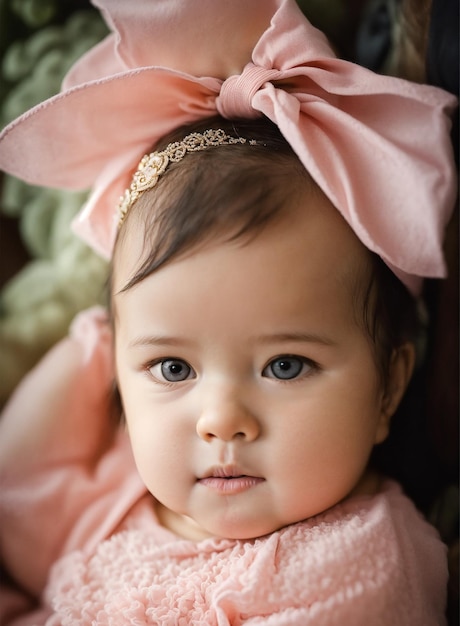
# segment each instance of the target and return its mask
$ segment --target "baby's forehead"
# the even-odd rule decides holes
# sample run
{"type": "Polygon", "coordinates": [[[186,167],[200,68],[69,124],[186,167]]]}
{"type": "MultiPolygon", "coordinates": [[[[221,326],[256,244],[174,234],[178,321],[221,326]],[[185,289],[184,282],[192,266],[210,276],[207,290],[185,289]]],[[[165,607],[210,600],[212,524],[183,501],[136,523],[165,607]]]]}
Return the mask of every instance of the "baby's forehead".
{"type": "Polygon", "coordinates": [[[176,261],[195,258],[211,248],[228,247],[231,254],[237,257],[255,253],[268,258],[286,254],[290,247],[296,251],[292,258],[292,268],[302,265],[308,266],[317,273],[319,280],[326,281],[332,285],[349,284],[356,285],[367,273],[362,270],[368,267],[369,253],[325,195],[317,189],[304,187],[288,198],[260,224],[253,224],[248,228],[237,221],[228,223],[218,223],[189,242],[182,241],[182,246],[176,244],[160,265],[155,266],[155,257],[163,251],[154,248],[165,239],[158,225],[158,232],[147,233],[140,216],[130,222],[122,243],[118,247],[114,262],[115,291],[126,286],[137,274],[136,283],[176,261]]]}

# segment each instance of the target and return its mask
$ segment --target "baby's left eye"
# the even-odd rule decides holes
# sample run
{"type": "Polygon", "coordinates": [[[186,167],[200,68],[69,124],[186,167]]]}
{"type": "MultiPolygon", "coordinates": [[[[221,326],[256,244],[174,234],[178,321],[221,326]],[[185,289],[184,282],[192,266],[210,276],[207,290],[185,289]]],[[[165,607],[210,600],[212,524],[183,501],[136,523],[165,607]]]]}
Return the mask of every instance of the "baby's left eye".
{"type": "Polygon", "coordinates": [[[312,363],[307,359],[301,357],[285,355],[287,356],[281,356],[274,359],[264,368],[262,375],[269,378],[273,378],[283,380],[291,380],[306,374],[313,369],[312,363]]]}

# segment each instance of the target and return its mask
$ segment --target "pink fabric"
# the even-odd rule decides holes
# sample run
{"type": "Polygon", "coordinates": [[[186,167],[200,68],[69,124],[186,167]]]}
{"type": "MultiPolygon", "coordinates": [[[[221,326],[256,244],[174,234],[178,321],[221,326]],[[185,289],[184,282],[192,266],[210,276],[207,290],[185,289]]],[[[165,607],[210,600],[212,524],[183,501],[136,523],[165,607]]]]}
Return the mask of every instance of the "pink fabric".
{"type": "Polygon", "coordinates": [[[393,482],[387,482],[382,493],[375,497],[357,497],[314,518],[252,541],[210,539],[198,543],[182,540],[157,524],[151,500],[136,471],[125,432],[114,426],[107,409],[107,396],[112,380],[111,336],[102,310],[95,310],[82,314],[73,326],[72,338],[57,346],[20,386],[1,418],[0,454],[1,506],[0,542],[3,564],[23,593],[3,587],[0,599],[0,623],[10,626],[43,626],[181,624],[328,626],[351,624],[358,626],[442,626],[447,576],[445,550],[437,535],[393,482]],[[18,457],[7,443],[11,430],[18,427],[23,434],[22,449],[27,448],[27,435],[31,434],[30,449],[18,457]],[[35,419],[41,424],[38,434],[33,432],[35,419]],[[30,596],[38,601],[34,609],[30,596]]]}
{"type": "Polygon", "coordinates": [[[47,622],[47,626],[77,626],[94,623],[115,626],[131,624],[204,624],[208,626],[234,624],[265,624],[297,626],[341,625],[366,626],[440,626],[443,622],[443,587],[446,583],[444,555],[433,530],[426,526],[395,485],[388,485],[384,494],[373,498],[356,498],[308,521],[285,528],[266,537],[252,541],[208,540],[197,543],[160,538],[154,529],[123,532],[100,544],[95,554],[72,553],[54,568],[46,594],[57,614],[47,622]]]}
{"type": "Polygon", "coordinates": [[[421,277],[439,277],[445,274],[442,246],[444,228],[453,208],[456,188],[447,114],[456,104],[455,98],[439,89],[379,75],[336,58],[324,36],[306,20],[294,0],[233,0],[227,3],[210,0],[138,0],[133,4],[118,0],[96,0],[114,33],[80,60],[65,79],[62,93],[34,108],[5,129],[0,138],[0,168],[32,183],[73,189],[93,186],[92,194],[76,225],[77,232],[102,254],[110,257],[116,230],[114,211],[140,158],[162,136],[177,126],[221,113],[224,117],[255,117],[263,114],[276,123],[307,169],[367,247],[380,255],[414,294],[420,290],[421,277]]]}

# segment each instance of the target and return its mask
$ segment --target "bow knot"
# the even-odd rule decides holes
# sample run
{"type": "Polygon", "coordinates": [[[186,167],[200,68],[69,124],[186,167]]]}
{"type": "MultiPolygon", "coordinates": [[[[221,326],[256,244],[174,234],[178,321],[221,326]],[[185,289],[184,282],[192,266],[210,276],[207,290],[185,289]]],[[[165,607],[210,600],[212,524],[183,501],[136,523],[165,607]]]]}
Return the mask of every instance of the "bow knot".
{"type": "Polygon", "coordinates": [[[256,118],[261,114],[252,107],[252,100],[256,92],[260,90],[266,83],[278,78],[280,73],[278,70],[268,69],[258,66],[251,62],[247,64],[240,75],[234,75],[230,77],[223,82],[219,96],[216,99],[216,107],[219,114],[223,117],[228,119],[239,118],[256,118]]]}
{"type": "Polygon", "coordinates": [[[117,232],[114,210],[141,155],[174,129],[218,114],[228,119],[254,119],[264,114],[281,132],[315,182],[335,206],[365,246],[381,257],[414,294],[419,293],[422,276],[439,277],[445,273],[442,245],[443,232],[457,198],[456,171],[451,148],[449,114],[458,105],[455,97],[434,87],[410,83],[394,77],[378,75],[362,67],[337,58],[324,36],[307,21],[296,0],[235,0],[228,2],[197,0],[192,4],[186,0],[126,3],[119,0],[93,0],[108,18],[114,32],[81,59],[67,77],[64,92],[42,103],[5,128],[0,135],[0,168],[33,184],[70,189],[93,187],[93,192],[76,222],[75,230],[100,253],[109,258],[117,232]],[[222,42],[228,39],[217,25],[225,24],[224,33],[239,33],[227,56],[214,58],[213,51],[222,54],[222,42]],[[196,44],[199,73],[189,75],[187,53],[196,44]],[[255,20],[239,37],[245,4],[255,20]],[[243,68],[240,74],[227,77],[228,67],[243,68]],[[195,43],[197,29],[210,37],[195,43]],[[67,149],[59,151],[59,167],[56,167],[56,153],[63,144],[67,149]],[[268,24],[257,41],[254,34],[268,24]]]}

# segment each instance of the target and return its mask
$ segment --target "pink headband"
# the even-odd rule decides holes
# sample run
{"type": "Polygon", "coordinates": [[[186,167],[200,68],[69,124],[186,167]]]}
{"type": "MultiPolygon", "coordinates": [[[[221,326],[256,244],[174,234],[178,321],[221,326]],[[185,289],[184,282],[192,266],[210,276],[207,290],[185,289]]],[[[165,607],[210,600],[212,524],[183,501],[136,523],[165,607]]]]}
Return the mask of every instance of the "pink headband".
{"type": "Polygon", "coordinates": [[[77,62],[66,77],[61,93],[30,110],[11,124],[0,135],[0,168],[33,184],[70,189],[94,188],[75,225],[76,232],[101,254],[110,257],[116,230],[115,210],[141,156],[164,135],[178,126],[219,114],[227,118],[254,118],[263,114],[275,122],[308,171],[367,248],[377,253],[415,295],[420,291],[422,277],[440,277],[446,275],[442,249],[443,231],[452,211],[456,195],[455,170],[452,156],[449,112],[456,106],[456,99],[440,89],[374,73],[352,63],[337,59],[323,34],[310,25],[294,0],[194,0],[134,0],[94,0],[114,32],[77,62]]]}

